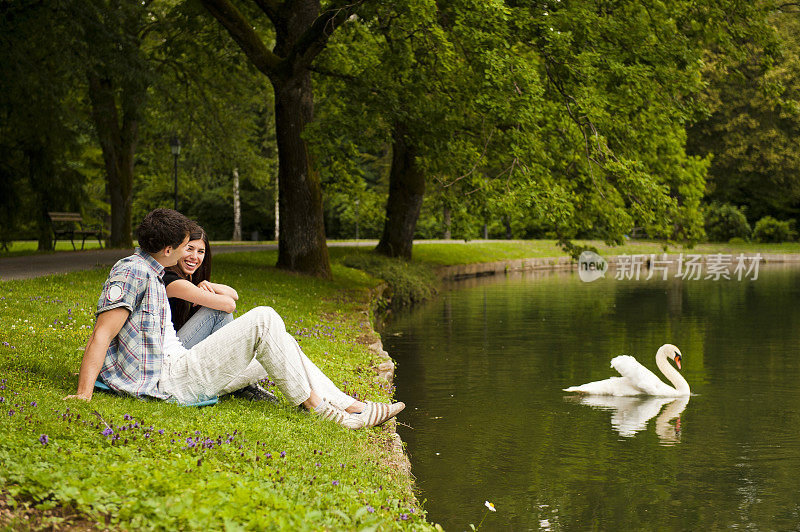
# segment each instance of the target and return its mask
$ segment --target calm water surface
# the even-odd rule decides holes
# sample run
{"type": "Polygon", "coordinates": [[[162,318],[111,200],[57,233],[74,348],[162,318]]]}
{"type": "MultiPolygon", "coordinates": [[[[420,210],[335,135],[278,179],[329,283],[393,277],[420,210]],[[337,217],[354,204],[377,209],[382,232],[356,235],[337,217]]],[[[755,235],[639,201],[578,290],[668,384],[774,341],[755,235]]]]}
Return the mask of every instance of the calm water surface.
{"type": "Polygon", "coordinates": [[[434,301],[397,316],[383,331],[384,346],[399,363],[395,380],[399,399],[408,403],[398,430],[407,445],[418,487],[431,521],[441,523],[446,530],[465,530],[482,519],[485,499],[494,503],[498,511],[485,519],[484,530],[709,530],[727,528],[786,530],[800,528],[800,277],[799,269],[778,267],[760,270],[757,281],[615,281],[611,278],[583,284],[574,273],[540,273],[463,282],[434,301]],[[613,376],[608,361],[617,354],[631,354],[660,375],[653,359],[658,346],[669,341],[683,350],[683,373],[692,387],[692,398],[673,402],[656,399],[579,399],[560,389],[613,376]]]}

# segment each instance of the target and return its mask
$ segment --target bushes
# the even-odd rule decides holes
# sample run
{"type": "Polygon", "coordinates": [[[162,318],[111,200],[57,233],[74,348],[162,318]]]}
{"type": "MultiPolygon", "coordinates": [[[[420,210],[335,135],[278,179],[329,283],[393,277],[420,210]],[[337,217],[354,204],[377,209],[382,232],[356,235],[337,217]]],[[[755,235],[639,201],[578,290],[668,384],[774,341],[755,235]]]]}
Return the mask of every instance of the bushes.
{"type": "Polygon", "coordinates": [[[757,242],[768,243],[777,243],[795,240],[797,235],[794,229],[795,220],[780,221],[770,216],[765,216],[756,223],[753,232],[753,237],[757,242]]]}
{"type": "Polygon", "coordinates": [[[751,229],[744,214],[741,209],[733,205],[727,204],[721,204],[714,202],[709,205],[705,211],[705,228],[709,241],[722,242],[726,242],[733,238],[749,239],[751,233],[751,229]]]}
{"type": "Polygon", "coordinates": [[[778,243],[796,240],[797,236],[794,220],[781,221],[771,216],[766,216],[760,219],[752,230],[746,219],[743,209],[733,205],[713,202],[704,209],[705,220],[705,229],[709,241],[716,242],[742,243],[752,238],[755,242],[766,243],[778,243]]]}
{"type": "Polygon", "coordinates": [[[389,258],[373,252],[361,252],[355,249],[349,249],[341,261],[345,266],[361,270],[375,277],[386,281],[391,289],[391,305],[396,306],[403,306],[430,299],[436,294],[439,282],[432,267],[426,264],[418,262],[409,262],[402,259],[389,258]]]}

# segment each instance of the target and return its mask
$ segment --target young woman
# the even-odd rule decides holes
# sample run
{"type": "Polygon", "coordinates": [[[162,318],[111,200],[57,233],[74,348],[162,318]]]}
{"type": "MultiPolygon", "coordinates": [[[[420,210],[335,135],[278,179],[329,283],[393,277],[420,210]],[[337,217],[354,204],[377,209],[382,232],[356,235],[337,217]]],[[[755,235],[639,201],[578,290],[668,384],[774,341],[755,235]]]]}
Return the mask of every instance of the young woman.
{"type": "Polygon", "coordinates": [[[165,270],[163,279],[169,300],[173,324],[179,338],[184,347],[189,349],[233,320],[232,314],[235,309],[238,296],[237,291],[226,285],[210,282],[212,262],[211,247],[203,228],[195,224],[191,232],[184,257],[178,261],[177,265],[165,270]]]}

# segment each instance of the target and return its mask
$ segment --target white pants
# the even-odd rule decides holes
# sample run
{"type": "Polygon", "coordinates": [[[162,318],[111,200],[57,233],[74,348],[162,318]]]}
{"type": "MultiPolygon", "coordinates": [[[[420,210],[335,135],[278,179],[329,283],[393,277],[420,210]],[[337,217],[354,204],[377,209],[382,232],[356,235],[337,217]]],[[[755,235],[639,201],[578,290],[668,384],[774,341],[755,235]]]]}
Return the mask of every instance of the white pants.
{"type": "Polygon", "coordinates": [[[268,377],[275,382],[278,388],[292,404],[299,405],[309,398],[312,390],[318,395],[339,408],[345,409],[354,403],[355,399],[345,394],[303,353],[295,339],[286,331],[284,321],[271,307],[257,307],[207,337],[181,356],[171,358],[165,362],[161,377],[163,389],[181,403],[193,403],[234,390],[268,377]]]}

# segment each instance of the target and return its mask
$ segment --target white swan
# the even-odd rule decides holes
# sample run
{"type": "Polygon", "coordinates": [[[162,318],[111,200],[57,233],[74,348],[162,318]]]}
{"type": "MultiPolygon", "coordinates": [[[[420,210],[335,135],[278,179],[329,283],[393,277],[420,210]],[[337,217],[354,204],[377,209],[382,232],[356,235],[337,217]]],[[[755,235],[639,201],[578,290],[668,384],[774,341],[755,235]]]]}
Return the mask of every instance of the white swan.
{"type": "Polygon", "coordinates": [[[617,370],[621,376],[567,388],[563,391],[597,395],[626,396],[644,395],[666,397],[682,397],[691,395],[688,383],[683,377],[667,360],[672,359],[680,370],[682,356],[679,349],[671,344],[665,344],[659,348],[656,354],[656,363],[658,367],[674,387],[668,385],[663,382],[652,372],[631,356],[625,355],[617,356],[611,360],[611,367],[617,370]]]}

